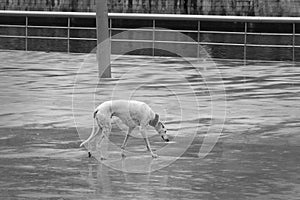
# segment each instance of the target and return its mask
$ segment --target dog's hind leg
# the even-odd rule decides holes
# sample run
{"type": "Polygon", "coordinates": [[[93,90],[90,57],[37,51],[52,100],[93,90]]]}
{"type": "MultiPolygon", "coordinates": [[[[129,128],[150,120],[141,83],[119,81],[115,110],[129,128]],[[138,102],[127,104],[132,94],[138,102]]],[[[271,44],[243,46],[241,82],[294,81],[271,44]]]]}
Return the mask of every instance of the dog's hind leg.
{"type": "Polygon", "coordinates": [[[127,144],[127,142],[129,138],[131,133],[134,128],[129,127],[129,128],[126,135],[122,145],[121,147],[122,153],[121,152],[122,157],[125,157],[125,148],[127,144]]]}
{"type": "Polygon", "coordinates": [[[88,141],[88,148],[87,146],[88,152],[88,157],[91,157],[91,151],[93,150],[93,146],[96,147],[96,144],[93,144],[97,141],[95,141],[95,137],[99,134],[100,130],[100,128],[101,127],[97,126],[97,129],[88,141]]]}
{"type": "Polygon", "coordinates": [[[87,147],[88,151],[88,157],[91,157],[91,139],[92,141],[99,132],[100,128],[100,126],[97,120],[96,116],[96,112],[94,112],[94,114],[93,118],[94,118],[93,122],[93,126],[92,131],[88,139],[87,138],[84,142],[83,141],[80,145],[81,148],[84,144],[88,143],[87,147]],[[97,129],[95,132],[95,121],[97,121],[97,129]]]}
{"type": "MultiPolygon", "coordinates": [[[[101,151],[100,150],[100,145],[104,138],[107,137],[107,139],[109,139],[109,135],[111,131],[111,126],[104,126],[106,127],[102,127],[102,132],[100,136],[99,135],[99,139],[96,144],[96,148],[97,150],[100,154],[100,159],[102,160],[106,159],[106,157],[105,159],[106,155],[103,156],[103,152],[101,151]]],[[[101,148],[105,151],[104,155],[105,154],[107,153],[108,145],[107,147],[108,143],[105,143],[103,148],[101,148]]]]}

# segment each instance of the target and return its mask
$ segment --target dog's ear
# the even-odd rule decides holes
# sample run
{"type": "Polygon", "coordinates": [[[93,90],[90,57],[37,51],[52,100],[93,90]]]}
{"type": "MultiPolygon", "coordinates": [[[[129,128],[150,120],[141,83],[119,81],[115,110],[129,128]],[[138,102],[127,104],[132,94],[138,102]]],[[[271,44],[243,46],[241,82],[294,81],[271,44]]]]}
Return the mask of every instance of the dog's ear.
{"type": "Polygon", "coordinates": [[[154,128],[156,126],[159,120],[159,115],[157,114],[155,114],[155,118],[152,120],[150,120],[149,125],[153,126],[154,128]]]}

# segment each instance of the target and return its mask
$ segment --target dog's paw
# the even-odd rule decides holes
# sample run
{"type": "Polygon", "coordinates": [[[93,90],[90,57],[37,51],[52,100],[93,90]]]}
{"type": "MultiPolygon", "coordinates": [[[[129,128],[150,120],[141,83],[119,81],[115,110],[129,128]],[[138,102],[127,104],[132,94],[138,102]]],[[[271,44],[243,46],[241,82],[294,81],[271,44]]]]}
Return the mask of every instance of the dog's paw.
{"type": "Polygon", "coordinates": [[[158,158],[158,155],[153,153],[152,154],[152,158],[158,158]]]}
{"type": "Polygon", "coordinates": [[[104,161],[102,160],[108,160],[104,157],[100,157],[100,160],[104,161]]]}
{"type": "Polygon", "coordinates": [[[125,150],[122,146],[121,148],[121,154],[122,158],[125,158],[126,157],[125,152],[125,150]]]}

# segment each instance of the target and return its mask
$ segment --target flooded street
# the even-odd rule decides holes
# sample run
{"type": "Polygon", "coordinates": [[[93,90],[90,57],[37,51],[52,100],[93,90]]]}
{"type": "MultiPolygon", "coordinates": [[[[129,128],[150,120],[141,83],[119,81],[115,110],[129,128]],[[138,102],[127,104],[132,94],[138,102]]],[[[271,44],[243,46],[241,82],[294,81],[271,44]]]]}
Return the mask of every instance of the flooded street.
{"type": "Polygon", "coordinates": [[[199,61],[178,58],[139,56],[114,56],[112,60],[112,78],[98,82],[97,66],[94,55],[13,51],[0,51],[1,88],[0,131],[0,199],[166,199],[300,199],[300,159],[299,155],[300,147],[299,120],[300,108],[300,69],[298,63],[251,61],[245,63],[241,61],[200,59],[199,61]],[[149,138],[151,145],[157,152],[160,157],[153,161],[136,129],[128,144],[128,157],[121,159],[120,149],[126,129],[116,118],[109,141],[107,160],[100,162],[94,158],[88,158],[86,150],[78,146],[90,133],[93,124],[92,113],[95,106],[106,100],[121,98],[141,100],[148,104],[161,115],[161,119],[165,122],[172,142],[168,144],[163,143],[153,130],[149,130],[149,138]]]}

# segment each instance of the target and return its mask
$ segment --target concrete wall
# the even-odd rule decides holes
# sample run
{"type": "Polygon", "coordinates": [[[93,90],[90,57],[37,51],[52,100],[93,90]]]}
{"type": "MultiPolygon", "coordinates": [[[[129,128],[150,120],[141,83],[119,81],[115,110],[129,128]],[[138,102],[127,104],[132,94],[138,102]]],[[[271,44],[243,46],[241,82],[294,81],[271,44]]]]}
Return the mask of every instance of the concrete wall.
{"type": "MultiPolygon", "coordinates": [[[[108,0],[109,8],[110,12],[124,12],[147,13],[160,13],[193,14],[227,15],[262,16],[300,16],[300,0],[108,0]]],[[[91,12],[95,11],[95,0],[0,0],[0,10],[34,10],[57,11],[78,11],[91,12]]]]}

